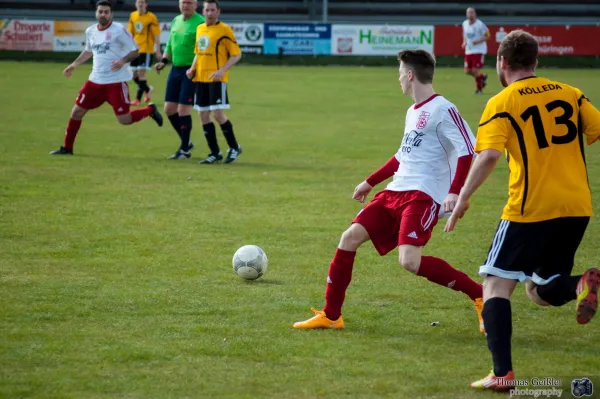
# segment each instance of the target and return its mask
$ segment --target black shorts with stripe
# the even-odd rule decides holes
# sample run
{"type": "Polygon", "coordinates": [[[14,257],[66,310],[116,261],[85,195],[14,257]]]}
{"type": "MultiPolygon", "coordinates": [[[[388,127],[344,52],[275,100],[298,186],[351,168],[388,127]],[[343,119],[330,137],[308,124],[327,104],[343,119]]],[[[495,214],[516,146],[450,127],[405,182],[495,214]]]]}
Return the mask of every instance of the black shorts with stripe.
{"type": "Polygon", "coordinates": [[[195,97],[194,108],[198,111],[209,111],[230,109],[229,99],[227,91],[227,82],[195,82],[195,97]]]}
{"type": "Polygon", "coordinates": [[[140,53],[138,57],[132,61],[131,60],[130,66],[132,70],[151,70],[151,65],[153,57],[154,56],[150,53],[140,53]]]}
{"type": "Polygon", "coordinates": [[[545,285],[558,275],[570,275],[573,268],[575,254],[582,239],[590,219],[589,217],[564,217],[537,222],[523,223],[501,220],[496,231],[493,242],[484,265],[480,267],[479,272],[480,276],[496,276],[523,282],[532,281],[538,285],[545,285]]]}

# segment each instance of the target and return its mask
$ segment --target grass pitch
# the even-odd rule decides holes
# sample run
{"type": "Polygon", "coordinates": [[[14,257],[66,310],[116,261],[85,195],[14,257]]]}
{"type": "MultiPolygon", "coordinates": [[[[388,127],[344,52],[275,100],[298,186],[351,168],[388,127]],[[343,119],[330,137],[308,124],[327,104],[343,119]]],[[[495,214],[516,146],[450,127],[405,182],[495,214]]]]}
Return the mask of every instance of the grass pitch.
{"type": "MultiPolygon", "coordinates": [[[[388,159],[400,144],[409,98],[401,95],[395,68],[315,68],[235,67],[231,75],[230,95],[233,107],[229,114],[245,153],[232,165],[198,166],[197,161],[208,152],[196,115],[192,135],[197,148],[191,161],[166,161],[179,144],[168,123],[160,130],[150,119],[126,128],[117,123],[108,104],[86,116],[77,140],[74,157],[51,157],[46,154],[61,145],[64,129],[77,92],[90,70],[82,66],[69,81],[61,76],[64,65],[2,62],[0,79],[3,100],[0,136],[0,393],[1,398],[490,398],[495,394],[471,392],[467,384],[489,372],[491,359],[469,298],[409,274],[397,265],[396,254],[381,259],[369,243],[360,249],[344,312],[345,331],[294,331],[291,323],[310,317],[310,306],[322,307],[327,269],[340,235],[361,207],[350,199],[354,186],[388,159]],[[269,254],[270,270],[261,280],[247,283],[236,276],[230,266],[233,252],[243,244],[258,244],[269,254]]],[[[600,388],[599,319],[586,326],[576,325],[573,305],[542,310],[529,302],[520,286],[514,296],[514,366],[518,377],[561,377],[569,384],[571,377],[589,376],[600,388]]],[[[484,259],[507,195],[507,170],[503,163],[473,200],[471,209],[454,234],[444,234],[439,224],[425,253],[441,257],[478,280],[477,269],[484,259]]],[[[488,98],[501,89],[492,74],[485,96],[473,96],[473,82],[458,69],[437,70],[435,89],[455,103],[474,130],[488,98]]],[[[541,70],[541,74],[581,88],[590,99],[600,106],[600,83],[594,70],[541,70]]],[[[593,218],[578,254],[576,273],[600,262],[598,217],[593,218]]],[[[600,149],[599,145],[587,148],[590,182],[596,198],[595,212],[600,212],[600,149]]],[[[161,106],[166,74],[149,76],[161,106]]]]}

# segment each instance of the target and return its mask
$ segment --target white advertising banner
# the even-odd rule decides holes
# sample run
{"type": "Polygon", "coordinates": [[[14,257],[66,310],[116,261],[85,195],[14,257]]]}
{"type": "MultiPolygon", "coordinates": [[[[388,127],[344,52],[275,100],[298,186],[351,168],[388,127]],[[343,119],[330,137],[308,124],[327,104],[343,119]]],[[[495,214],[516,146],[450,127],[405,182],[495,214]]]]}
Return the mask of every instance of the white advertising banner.
{"type": "Polygon", "coordinates": [[[408,49],[423,49],[433,53],[434,41],[434,26],[427,25],[420,26],[380,25],[336,25],[332,25],[332,38],[331,49],[333,55],[395,55],[400,51],[408,49]]]}

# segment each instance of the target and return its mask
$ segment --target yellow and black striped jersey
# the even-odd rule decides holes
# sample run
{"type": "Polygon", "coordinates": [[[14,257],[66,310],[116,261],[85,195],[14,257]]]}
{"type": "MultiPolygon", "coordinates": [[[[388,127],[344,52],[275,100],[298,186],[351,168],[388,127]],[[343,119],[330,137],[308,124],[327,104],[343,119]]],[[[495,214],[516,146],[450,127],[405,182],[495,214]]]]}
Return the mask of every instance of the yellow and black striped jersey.
{"type": "Polygon", "coordinates": [[[565,84],[540,77],[533,76],[512,83],[488,102],[480,122],[475,147],[476,152],[492,149],[507,153],[510,171],[509,184],[509,198],[501,219],[517,222],[534,222],[563,217],[592,215],[591,193],[588,182],[584,148],[584,142],[591,144],[600,138],[600,113],[578,89],[565,84]]]}

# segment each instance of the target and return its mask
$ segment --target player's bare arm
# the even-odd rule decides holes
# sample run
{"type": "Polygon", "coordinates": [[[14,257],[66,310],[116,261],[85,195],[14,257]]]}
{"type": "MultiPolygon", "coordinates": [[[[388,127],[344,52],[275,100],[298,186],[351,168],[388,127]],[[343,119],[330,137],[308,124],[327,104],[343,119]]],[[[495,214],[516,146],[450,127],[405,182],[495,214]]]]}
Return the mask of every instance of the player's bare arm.
{"type": "Polygon", "coordinates": [[[192,65],[186,72],[186,74],[189,79],[193,79],[196,73],[197,68],[198,56],[199,55],[196,55],[193,60],[192,65]]]}
{"type": "Polygon", "coordinates": [[[74,62],[67,67],[63,72],[64,76],[68,78],[69,77],[71,76],[74,69],[86,62],[93,56],[93,53],[89,51],[84,50],[77,58],[74,62]]]}
{"type": "Polygon", "coordinates": [[[161,61],[157,62],[154,67],[157,73],[160,73],[161,70],[164,69],[167,64],[171,59],[171,55],[166,50],[162,55],[161,61]]]}
{"type": "Polygon", "coordinates": [[[156,59],[160,60],[162,59],[161,48],[160,39],[160,35],[156,35],[155,38],[155,47],[156,45],[155,53],[156,59]]]}
{"type": "Polygon", "coordinates": [[[469,202],[470,198],[485,181],[496,167],[498,161],[502,154],[501,152],[494,149],[486,149],[477,156],[459,196],[455,207],[452,214],[446,224],[444,231],[449,232],[453,230],[458,220],[462,218],[469,207],[469,202]]]}
{"type": "Polygon", "coordinates": [[[227,70],[228,70],[237,63],[241,60],[241,54],[231,56],[228,61],[222,68],[210,75],[210,79],[212,79],[215,81],[220,81],[227,70]]]}
{"type": "Polygon", "coordinates": [[[123,66],[132,61],[136,59],[139,55],[139,50],[134,50],[128,54],[123,58],[119,60],[116,60],[112,62],[111,70],[116,71],[120,70],[123,66]]]}

